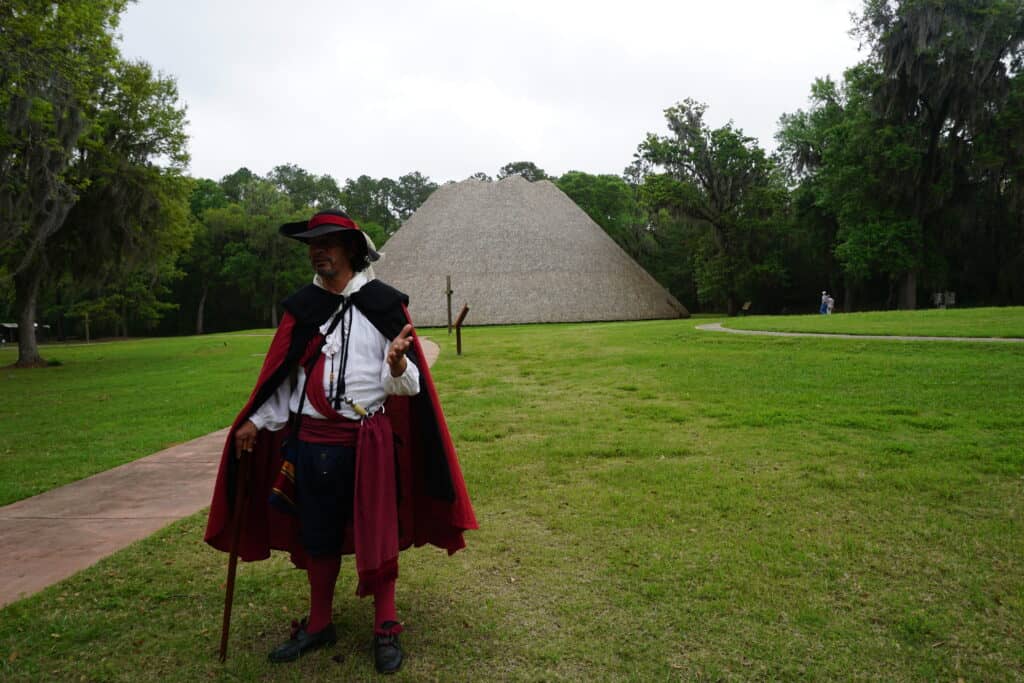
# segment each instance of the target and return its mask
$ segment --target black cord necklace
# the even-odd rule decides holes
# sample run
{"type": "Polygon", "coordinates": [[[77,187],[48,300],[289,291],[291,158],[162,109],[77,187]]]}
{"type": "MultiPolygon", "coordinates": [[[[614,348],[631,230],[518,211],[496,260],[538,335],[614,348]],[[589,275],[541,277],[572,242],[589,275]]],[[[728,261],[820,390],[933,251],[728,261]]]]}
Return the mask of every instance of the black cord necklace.
{"type": "MultiPolygon", "coordinates": [[[[345,314],[350,308],[350,300],[344,298],[340,312],[336,313],[324,335],[324,340],[326,345],[327,340],[338,326],[341,322],[341,337],[342,361],[341,376],[338,383],[339,389],[344,383],[344,375],[347,358],[347,337],[344,322],[343,322],[345,314]]],[[[335,381],[336,377],[335,368],[335,354],[330,354],[330,359],[331,365],[329,377],[329,385],[327,393],[328,398],[335,394],[335,381]]],[[[338,409],[337,398],[332,401],[336,410],[338,409]]],[[[351,329],[351,323],[348,328],[351,329]]]]}
{"type": "Polygon", "coordinates": [[[331,379],[328,396],[333,394],[332,405],[335,410],[340,410],[346,386],[345,379],[349,354],[349,346],[353,317],[350,300],[346,300],[336,322],[332,324],[332,330],[339,320],[341,324],[340,333],[341,337],[340,348],[339,371],[336,385],[334,381],[334,356],[331,357],[331,379]],[[347,322],[345,319],[347,313],[347,322]]]}

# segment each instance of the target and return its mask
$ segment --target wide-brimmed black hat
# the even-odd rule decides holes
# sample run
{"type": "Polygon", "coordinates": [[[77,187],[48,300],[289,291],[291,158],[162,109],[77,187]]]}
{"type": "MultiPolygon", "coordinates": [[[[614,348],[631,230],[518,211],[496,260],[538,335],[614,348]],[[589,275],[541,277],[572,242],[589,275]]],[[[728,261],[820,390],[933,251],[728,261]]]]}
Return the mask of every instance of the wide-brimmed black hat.
{"type": "Polygon", "coordinates": [[[354,230],[363,235],[367,245],[369,261],[375,261],[381,258],[369,236],[343,211],[339,209],[331,209],[321,211],[315,214],[307,221],[290,222],[280,226],[279,234],[305,243],[314,238],[331,233],[354,230]]]}

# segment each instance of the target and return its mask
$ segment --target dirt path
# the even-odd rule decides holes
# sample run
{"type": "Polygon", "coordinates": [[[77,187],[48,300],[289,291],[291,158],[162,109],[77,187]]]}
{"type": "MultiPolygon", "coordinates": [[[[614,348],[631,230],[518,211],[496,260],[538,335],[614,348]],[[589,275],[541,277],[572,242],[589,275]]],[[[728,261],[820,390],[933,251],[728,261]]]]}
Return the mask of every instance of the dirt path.
{"type": "Polygon", "coordinates": [[[879,335],[861,335],[837,333],[806,333],[748,330],[735,329],[724,327],[722,323],[708,323],[695,326],[697,330],[733,333],[732,334],[789,337],[807,337],[853,339],[862,340],[866,339],[875,340],[920,341],[969,342],[1000,343],[1024,343],[1024,338],[968,337],[909,336],[899,335],[895,336],[879,335]]]}
{"type": "MultiPolygon", "coordinates": [[[[87,567],[133,542],[146,537],[173,521],[192,514],[209,505],[221,453],[228,428],[212,433],[73,483],[0,508],[0,607],[30,595],[87,567]]],[[[440,348],[428,339],[421,339],[428,365],[434,365],[440,348]]]]}

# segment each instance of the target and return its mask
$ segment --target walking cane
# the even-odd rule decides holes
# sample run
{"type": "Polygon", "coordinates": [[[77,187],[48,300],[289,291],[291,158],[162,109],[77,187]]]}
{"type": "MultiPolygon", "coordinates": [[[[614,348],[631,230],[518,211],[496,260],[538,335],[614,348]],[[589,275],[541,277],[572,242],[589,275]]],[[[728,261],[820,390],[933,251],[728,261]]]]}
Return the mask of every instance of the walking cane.
{"type": "Polygon", "coordinates": [[[219,655],[219,661],[224,662],[226,657],[238,556],[238,550],[243,522],[243,516],[247,502],[249,485],[249,475],[252,453],[248,452],[240,458],[237,475],[235,497],[232,515],[233,525],[228,568],[225,599],[219,655]]]}

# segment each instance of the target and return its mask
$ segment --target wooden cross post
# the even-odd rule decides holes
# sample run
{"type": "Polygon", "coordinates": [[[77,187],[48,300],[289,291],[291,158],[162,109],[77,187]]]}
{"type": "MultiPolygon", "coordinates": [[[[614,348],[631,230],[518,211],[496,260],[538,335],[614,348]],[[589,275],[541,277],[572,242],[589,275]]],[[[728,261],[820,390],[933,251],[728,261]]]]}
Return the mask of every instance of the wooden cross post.
{"type": "Polygon", "coordinates": [[[445,294],[447,298],[447,310],[448,334],[451,335],[452,331],[452,297],[453,291],[451,288],[451,276],[448,274],[445,294]]]}

